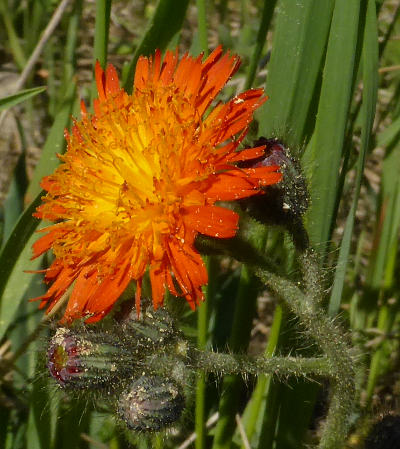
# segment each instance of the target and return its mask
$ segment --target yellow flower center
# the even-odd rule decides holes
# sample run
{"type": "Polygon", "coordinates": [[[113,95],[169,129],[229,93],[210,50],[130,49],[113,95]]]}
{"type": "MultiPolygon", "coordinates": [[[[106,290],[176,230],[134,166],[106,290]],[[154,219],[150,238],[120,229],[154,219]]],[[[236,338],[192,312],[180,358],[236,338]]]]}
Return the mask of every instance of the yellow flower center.
{"type": "MultiPolygon", "coordinates": [[[[66,198],[69,214],[74,215],[70,226],[85,228],[88,234],[97,231],[99,235],[89,244],[91,252],[104,250],[108,247],[117,250],[128,237],[129,241],[140,239],[142,251],[160,261],[164,251],[162,243],[163,237],[179,234],[179,217],[183,206],[204,205],[204,196],[196,190],[212,171],[213,167],[209,160],[214,150],[210,143],[197,144],[197,138],[202,122],[190,100],[172,86],[158,86],[129,96],[125,93],[102,104],[102,114],[94,117],[90,116],[75,124],[79,133],[70,137],[68,152],[63,158],[69,175],[62,178],[63,183],[73,183],[63,190],[69,192],[70,201],[66,198]]],[[[54,248],[57,257],[68,257],[69,251],[68,245],[62,244],[54,248]]],[[[83,245],[81,258],[89,246],[83,245]]],[[[75,257],[78,244],[74,241],[75,257]]]]}

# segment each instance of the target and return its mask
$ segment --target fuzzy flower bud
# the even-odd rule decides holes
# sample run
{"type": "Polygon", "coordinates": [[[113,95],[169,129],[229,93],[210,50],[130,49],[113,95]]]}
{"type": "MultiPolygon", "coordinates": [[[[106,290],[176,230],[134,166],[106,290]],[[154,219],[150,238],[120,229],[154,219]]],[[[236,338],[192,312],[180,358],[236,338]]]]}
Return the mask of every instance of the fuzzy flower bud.
{"type": "Polygon", "coordinates": [[[61,326],[50,340],[47,355],[47,365],[51,375],[61,387],[70,389],[111,388],[120,376],[130,374],[135,361],[130,353],[122,346],[114,335],[104,332],[93,332],[82,329],[72,330],[61,326]]]}
{"type": "Polygon", "coordinates": [[[148,376],[144,375],[133,382],[127,390],[122,393],[118,403],[118,414],[130,429],[137,431],[158,431],[178,420],[183,409],[184,404],[184,400],[179,388],[175,383],[170,380],[155,376],[148,376]]]}
{"type": "Polygon", "coordinates": [[[307,238],[301,224],[302,218],[308,207],[309,199],[306,182],[299,163],[290,153],[289,149],[278,139],[269,139],[261,137],[253,143],[257,146],[266,145],[265,154],[261,157],[253,161],[241,163],[241,166],[245,168],[252,168],[274,166],[279,166],[283,176],[281,181],[268,189],[264,194],[255,196],[241,200],[242,207],[254,218],[259,221],[264,223],[283,226],[287,228],[292,235],[296,246],[300,249],[305,249],[308,244],[307,238]]]}
{"type": "Polygon", "coordinates": [[[149,309],[142,314],[139,320],[134,312],[121,323],[114,323],[106,330],[102,328],[93,328],[89,329],[80,327],[70,329],[63,327],[58,328],[55,334],[50,340],[47,355],[47,365],[51,375],[62,388],[82,389],[103,388],[110,390],[125,385],[126,380],[142,372],[143,366],[147,364],[146,359],[158,353],[163,353],[175,350],[178,333],[175,328],[172,318],[165,309],[154,311],[149,309]]]}

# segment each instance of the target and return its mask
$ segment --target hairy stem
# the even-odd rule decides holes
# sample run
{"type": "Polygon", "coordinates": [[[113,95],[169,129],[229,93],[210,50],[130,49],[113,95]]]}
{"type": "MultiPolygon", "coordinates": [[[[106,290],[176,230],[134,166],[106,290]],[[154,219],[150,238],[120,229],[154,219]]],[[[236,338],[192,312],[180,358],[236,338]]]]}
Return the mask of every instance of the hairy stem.
{"type": "Polygon", "coordinates": [[[209,351],[198,351],[194,356],[192,362],[196,368],[209,372],[226,375],[227,374],[255,375],[270,374],[285,377],[291,376],[304,377],[310,376],[329,377],[333,375],[332,367],[328,358],[324,357],[305,358],[299,357],[272,357],[268,358],[262,357],[253,358],[245,355],[236,354],[220,353],[209,351]]]}
{"type": "MultiPolygon", "coordinates": [[[[327,316],[319,305],[319,299],[313,294],[306,294],[293,283],[275,274],[262,269],[257,269],[256,273],[265,284],[287,303],[292,310],[299,318],[306,331],[313,337],[326,356],[333,373],[330,405],[327,417],[323,427],[323,431],[319,447],[321,449],[342,449],[350,424],[350,416],[353,406],[355,391],[355,361],[349,345],[340,328],[336,327],[332,320],[327,316]]],[[[305,268],[309,272],[314,269],[310,264],[305,268]]]]}

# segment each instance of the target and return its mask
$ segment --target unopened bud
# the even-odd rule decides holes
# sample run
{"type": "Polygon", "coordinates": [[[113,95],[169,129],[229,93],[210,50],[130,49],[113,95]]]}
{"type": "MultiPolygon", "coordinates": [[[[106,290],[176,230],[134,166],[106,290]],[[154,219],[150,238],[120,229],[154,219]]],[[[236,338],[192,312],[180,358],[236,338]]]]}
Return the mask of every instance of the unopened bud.
{"type": "Polygon", "coordinates": [[[106,332],[94,332],[81,329],[76,330],[60,327],[50,341],[47,354],[47,365],[50,373],[62,388],[83,389],[97,387],[111,388],[117,379],[132,373],[132,369],[135,364],[131,354],[119,343],[118,338],[106,332]]]}
{"type": "Polygon", "coordinates": [[[155,310],[148,308],[141,318],[137,318],[134,310],[130,317],[123,323],[122,328],[126,336],[130,338],[139,346],[149,346],[155,348],[161,347],[175,340],[177,334],[172,317],[165,309],[161,309],[155,310]]]}
{"type": "Polygon", "coordinates": [[[158,431],[178,420],[182,412],[184,405],[184,399],[177,385],[169,379],[165,379],[158,376],[148,376],[144,375],[133,382],[127,390],[122,393],[118,403],[118,414],[130,429],[138,431],[158,431]]]}
{"type": "Polygon", "coordinates": [[[279,166],[283,176],[281,181],[274,185],[268,186],[263,195],[255,196],[241,200],[241,203],[250,216],[263,223],[285,226],[292,234],[297,247],[304,249],[308,246],[307,238],[302,227],[302,217],[308,207],[309,199],[306,182],[299,163],[290,153],[289,149],[278,139],[268,139],[264,137],[260,137],[253,145],[258,146],[265,145],[266,147],[264,155],[256,160],[241,163],[241,167],[279,166]]]}

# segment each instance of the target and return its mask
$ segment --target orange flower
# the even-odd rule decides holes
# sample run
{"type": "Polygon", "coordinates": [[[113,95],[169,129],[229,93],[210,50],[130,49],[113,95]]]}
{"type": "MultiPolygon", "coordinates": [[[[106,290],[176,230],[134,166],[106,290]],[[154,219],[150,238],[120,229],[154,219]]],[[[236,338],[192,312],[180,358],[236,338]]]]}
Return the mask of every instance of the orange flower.
{"type": "Polygon", "coordinates": [[[142,280],[148,267],[154,308],[162,305],[166,287],[173,295],[184,296],[193,309],[203,299],[202,286],[207,283],[207,272],[201,257],[193,246],[197,233],[220,238],[233,238],[237,229],[238,215],[230,210],[214,204],[219,201],[228,201],[260,194],[260,188],[279,181],[281,176],[276,167],[238,168],[234,163],[259,157],[263,154],[264,146],[237,151],[255,110],[266,101],[262,89],[248,90],[225,104],[218,104],[205,116],[206,111],[221,89],[239,67],[238,56],[223,54],[219,46],[205,61],[186,55],[179,61],[176,53],[168,51],[163,61],[158,50],[153,58],[141,57],[137,64],[133,94],[129,95],[121,88],[115,68],[109,64],[105,73],[97,62],[95,70],[99,98],[94,101],[94,115],[88,114],[82,103],[82,119],[74,123],[71,136],[67,133],[68,150],[60,158],[62,163],[53,174],[44,178],[41,185],[48,192],[34,216],[57,223],[41,231],[47,233],[33,245],[34,258],[52,248],[56,259],[45,273],[45,281],[52,284],[45,295],[39,297],[41,307],[48,306],[49,312],[71,285],[71,293],[63,320],[68,322],[83,317],[88,322],[98,321],[106,315],[132,279],[136,281],[136,307],[139,312],[142,280]]]}

